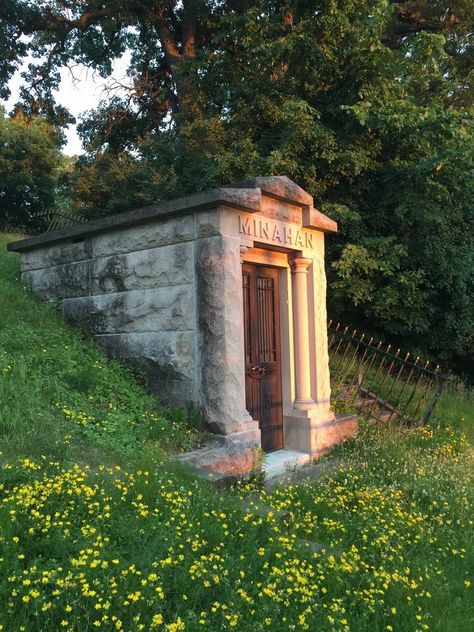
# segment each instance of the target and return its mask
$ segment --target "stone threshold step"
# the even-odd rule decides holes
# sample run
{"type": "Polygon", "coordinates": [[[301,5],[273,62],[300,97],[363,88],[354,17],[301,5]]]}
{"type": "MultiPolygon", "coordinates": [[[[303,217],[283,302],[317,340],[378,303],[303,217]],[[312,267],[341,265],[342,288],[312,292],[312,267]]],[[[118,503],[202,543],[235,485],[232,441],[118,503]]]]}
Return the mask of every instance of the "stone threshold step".
{"type": "Polygon", "coordinates": [[[289,473],[298,467],[302,467],[311,463],[311,455],[297,451],[281,449],[267,454],[265,456],[262,465],[262,469],[265,475],[266,480],[289,473]]]}
{"type": "MultiPolygon", "coordinates": [[[[328,458],[324,460],[315,460],[305,453],[305,459],[301,456],[294,458],[292,462],[289,459],[285,461],[285,455],[279,455],[279,460],[284,460],[285,465],[285,469],[282,470],[280,462],[272,471],[272,459],[270,462],[270,469],[266,471],[264,461],[263,469],[265,472],[264,486],[268,491],[280,485],[301,483],[306,480],[315,479],[328,475],[339,467],[342,461],[338,458],[328,458]]],[[[301,455],[301,453],[296,453],[296,455],[301,455]]],[[[270,456],[277,453],[272,453],[270,456]]]]}

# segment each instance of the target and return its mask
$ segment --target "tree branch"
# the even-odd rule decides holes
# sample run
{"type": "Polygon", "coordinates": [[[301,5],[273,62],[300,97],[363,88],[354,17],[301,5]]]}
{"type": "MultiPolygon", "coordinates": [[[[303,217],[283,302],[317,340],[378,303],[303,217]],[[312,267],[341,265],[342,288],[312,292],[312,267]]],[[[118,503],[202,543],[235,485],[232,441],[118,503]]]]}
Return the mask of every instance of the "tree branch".
{"type": "Polygon", "coordinates": [[[413,10],[413,7],[402,6],[407,4],[407,0],[389,0],[390,4],[397,4],[396,11],[398,25],[394,27],[393,32],[394,36],[402,36],[423,31],[436,32],[441,32],[458,24],[459,21],[450,10],[442,18],[431,20],[427,19],[418,11],[413,10]]]}
{"type": "Polygon", "coordinates": [[[166,18],[164,10],[157,7],[154,7],[151,11],[150,17],[152,18],[155,23],[158,34],[168,62],[170,71],[172,67],[180,57],[180,53],[175,39],[173,34],[167,25],[166,18]]]}
{"type": "Polygon", "coordinates": [[[99,9],[85,13],[75,20],[74,21],[66,20],[72,27],[83,31],[87,29],[91,22],[94,22],[110,15],[115,12],[108,8],[99,9]]]}
{"type": "Polygon", "coordinates": [[[184,10],[183,19],[183,57],[186,58],[195,57],[196,53],[196,31],[197,29],[195,11],[195,0],[183,0],[183,6],[184,10]]]}

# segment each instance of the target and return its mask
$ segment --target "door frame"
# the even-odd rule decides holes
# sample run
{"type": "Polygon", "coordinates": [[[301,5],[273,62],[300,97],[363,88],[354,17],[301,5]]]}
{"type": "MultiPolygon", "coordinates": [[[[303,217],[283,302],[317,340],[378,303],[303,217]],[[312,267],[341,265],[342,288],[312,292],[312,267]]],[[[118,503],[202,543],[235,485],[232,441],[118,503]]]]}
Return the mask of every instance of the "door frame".
{"type": "MultiPolygon", "coordinates": [[[[292,377],[294,373],[293,333],[293,322],[291,284],[291,273],[289,261],[289,253],[260,247],[242,247],[241,252],[241,263],[271,267],[278,269],[279,292],[280,350],[281,387],[282,403],[283,427],[283,449],[285,449],[285,418],[292,413],[294,397],[294,385],[292,377]]],[[[244,326],[243,315],[242,311],[242,327],[244,326]]]]}

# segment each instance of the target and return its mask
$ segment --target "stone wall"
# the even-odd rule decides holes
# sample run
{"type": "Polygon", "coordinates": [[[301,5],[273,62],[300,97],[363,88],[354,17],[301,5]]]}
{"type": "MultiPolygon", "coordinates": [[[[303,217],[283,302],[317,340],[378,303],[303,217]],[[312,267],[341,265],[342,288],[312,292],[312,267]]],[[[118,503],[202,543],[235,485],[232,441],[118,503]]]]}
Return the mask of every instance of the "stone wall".
{"type": "Polygon", "coordinates": [[[87,237],[79,243],[65,243],[28,251],[22,254],[22,278],[44,300],[62,300],[64,314],[67,320],[88,330],[97,342],[113,355],[125,358],[148,374],[150,391],[165,397],[169,402],[182,405],[188,401],[197,404],[196,364],[196,316],[194,277],[194,257],[195,219],[193,215],[171,218],[154,223],[87,237]]]}
{"type": "Polygon", "coordinates": [[[220,465],[233,472],[238,452],[247,465],[255,447],[261,445],[259,423],[246,411],[242,279],[242,263],[278,268],[282,383],[282,403],[285,449],[299,450],[315,456],[335,440],[334,415],[330,409],[326,330],[324,255],[324,232],[336,231],[336,224],[314,208],[312,197],[286,177],[272,177],[251,180],[97,220],[9,244],[9,250],[20,252],[23,278],[43,300],[61,300],[65,317],[73,324],[86,328],[100,345],[110,353],[144,369],[149,379],[149,389],[171,403],[183,406],[188,401],[199,407],[220,448],[228,450],[220,465]]]}

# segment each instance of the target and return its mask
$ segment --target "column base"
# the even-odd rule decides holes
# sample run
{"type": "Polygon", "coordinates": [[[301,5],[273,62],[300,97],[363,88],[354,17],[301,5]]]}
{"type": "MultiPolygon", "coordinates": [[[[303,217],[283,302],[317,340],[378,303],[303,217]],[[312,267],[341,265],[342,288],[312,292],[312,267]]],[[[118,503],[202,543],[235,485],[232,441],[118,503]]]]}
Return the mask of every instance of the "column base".
{"type": "Polygon", "coordinates": [[[312,400],[295,400],[293,404],[293,409],[301,411],[308,411],[317,408],[317,407],[316,403],[312,400]]]}
{"type": "Polygon", "coordinates": [[[177,460],[199,470],[203,470],[231,476],[242,476],[251,472],[259,465],[260,457],[261,435],[257,422],[254,422],[257,427],[243,431],[224,435],[220,434],[214,434],[204,448],[177,456],[177,460]]]}
{"type": "Polygon", "coordinates": [[[284,415],[284,449],[300,451],[309,454],[314,458],[321,456],[346,439],[358,433],[357,415],[348,415],[336,418],[333,412],[327,412],[324,414],[318,413],[314,416],[309,416],[284,415]]]}

